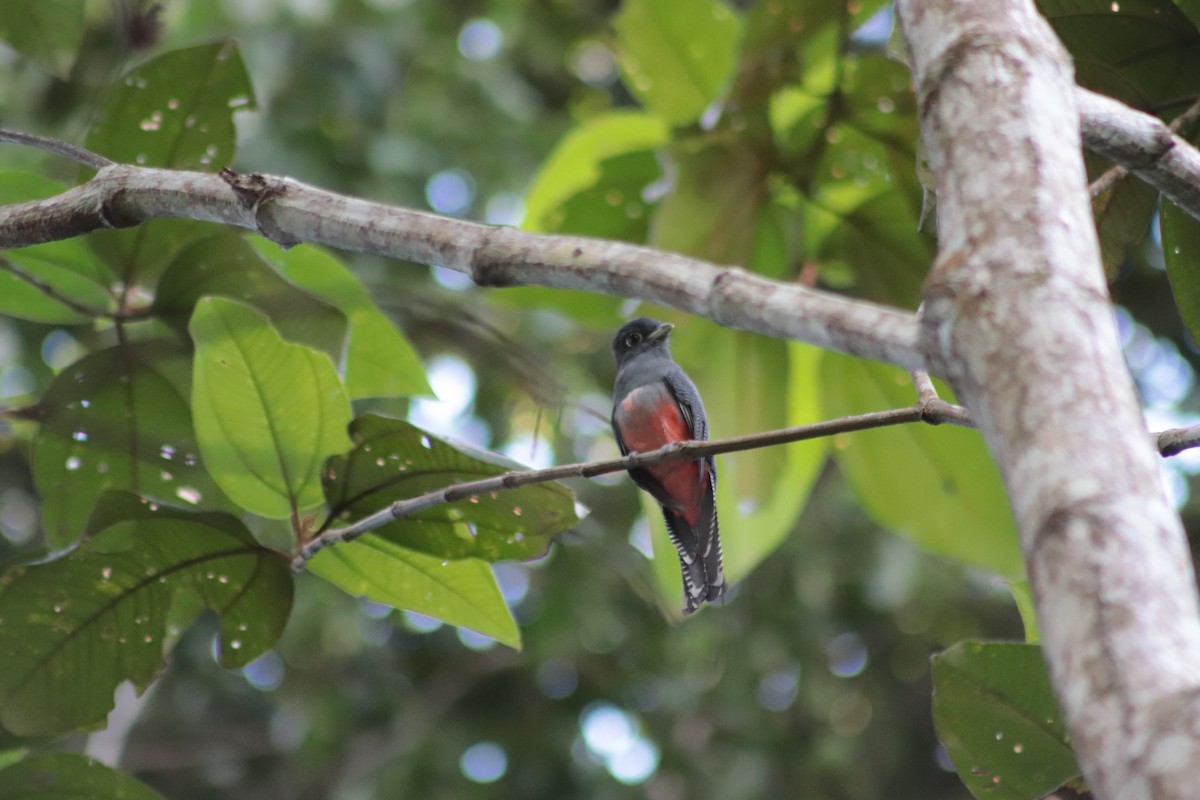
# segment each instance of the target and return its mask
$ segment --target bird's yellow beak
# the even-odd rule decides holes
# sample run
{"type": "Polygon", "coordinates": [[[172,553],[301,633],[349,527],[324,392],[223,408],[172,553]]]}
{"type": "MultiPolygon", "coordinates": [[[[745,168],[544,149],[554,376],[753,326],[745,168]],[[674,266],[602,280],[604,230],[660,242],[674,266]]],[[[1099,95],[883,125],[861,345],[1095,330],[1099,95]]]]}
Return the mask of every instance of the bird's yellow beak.
{"type": "Polygon", "coordinates": [[[647,338],[647,342],[654,342],[665,338],[673,331],[675,326],[669,323],[663,323],[650,334],[647,338]]]}

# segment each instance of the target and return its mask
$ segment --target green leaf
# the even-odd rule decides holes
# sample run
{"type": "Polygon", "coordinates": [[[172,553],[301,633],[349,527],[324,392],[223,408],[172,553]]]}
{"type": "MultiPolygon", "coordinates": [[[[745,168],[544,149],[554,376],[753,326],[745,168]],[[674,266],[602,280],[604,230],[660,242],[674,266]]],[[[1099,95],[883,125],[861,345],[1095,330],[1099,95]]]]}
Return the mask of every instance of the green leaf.
{"type": "Polygon", "coordinates": [[[191,243],[179,253],[163,273],[156,291],[154,311],[182,332],[186,329],[196,303],[204,296],[220,296],[245,302],[264,314],[285,339],[307,345],[325,353],[335,360],[340,359],[345,348],[348,321],[341,311],[285,279],[262,258],[243,236],[223,233],[191,243]]]}
{"type": "Polygon", "coordinates": [[[162,507],[127,493],[108,493],[98,505],[86,541],[58,560],[17,568],[0,579],[0,724],[21,736],[52,734],[101,723],[113,704],[113,692],[120,682],[130,680],[143,692],[162,669],[169,619],[180,598],[190,598],[193,608],[209,607],[221,618],[220,663],[230,668],[243,666],[275,644],[290,612],[293,585],[286,557],[259,546],[238,519],[223,514],[189,512],[162,507]]]}
{"type": "Polygon", "coordinates": [[[91,758],[73,753],[40,753],[0,770],[0,800],[83,800],[162,800],[162,796],[133,777],[117,771],[91,758]]]}
{"type": "MultiPolygon", "coordinates": [[[[235,42],[223,41],[164,53],[128,73],[110,94],[97,121],[88,134],[86,147],[123,163],[215,172],[232,162],[236,144],[234,113],[255,108],[254,93],[235,42]]],[[[99,232],[89,237],[90,244],[127,286],[158,273],[185,244],[218,229],[207,224],[186,220],[155,220],[132,229],[99,232]]]]}
{"type": "Polygon", "coordinates": [[[628,88],[649,109],[675,126],[694,122],[716,98],[729,79],[735,65],[743,23],[729,6],[717,0],[626,0],[613,23],[618,37],[619,57],[628,88]]]}
{"type": "MultiPolygon", "coordinates": [[[[1127,174],[1104,193],[1093,198],[1092,207],[1105,271],[1110,280],[1114,278],[1127,256],[1129,250],[1143,241],[1158,205],[1159,192],[1134,175],[1127,174]]],[[[1113,165],[1107,160],[1089,153],[1085,154],[1089,182],[1093,181],[1113,165]]]]}
{"type": "Polygon", "coordinates": [[[961,642],[933,658],[934,715],[937,731],[952,760],[961,779],[978,799],[1027,800],[1045,795],[1080,773],[1054,698],[1042,658],[1041,648],[1036,645],[961,642]]]}
{"type": "MultiPolygon", "coordinates": [[[[1001,477],[980,435],[972,430],[946,425],[936,427],[915,423],[836,436],[833,443],[838,461],[865,509],[880,523],[933,552],[1013,578],[1022,578],[1024,569],[1015,526],[1001,477]]],[[[916,395],[909,376],[902,370],[830,352],[823,359],[821,386],[826,419],[904,406],[913,403],[916,395]]]]}
{"type": "Polygon", "coordinates": [[[350,330],[345,366],[345,382],[351,399],[370,397],[407,397],[417,395],[432,395],[420,357],[389,317],[376,306],[367,288],[329,251],[308,244],[286,250],[268,240],[257,238],[253,242],[255,248],[295,284],[336,307],[349,320],[350,330]]]}
{"type": "Polygon", "coordinates": [[[1039,0],[1038,6],[1073,57],[1077,82],[1082,86],[1116,98],[1137,108],[1171,118],[1200,92],[1200,32],[1192,19],[1169,0],[1121,0],[1115,8],[1111,0],[1039,0]]]}
{"type": "Polygon", "coordinates": [[[207,297],[198,302],[189,327],[197,349],[194,361],[193,404],[197,437],[210,473],[230,498],[247,510],[269,518],[284,518],[321,503],[320,467],[325,458],[351,447],[345,431],[351,415],[347,395],[328,356],[305,346],[284,341],[264,317],[247,305],[221,298],[207,297]]]}
{"type": "MultiPolygon", "coordinates": [[[[57,324],[76,324],[89,321],[90,317],[59,301],[17,271],[28,273],[50,287],[56,295],[95,309],[97,313],[113,310],[113,303],[108,291],[109,273],[83,239],[68,239],[34,246],[6,251],[0,261],[0,314],[33,321],[57,324]],[[7,269],[6,260],[16,266],[17,270],[7,269]]],[[[0,173],[0,206],[54,196],[68,188],[63,184],[32,173],[6,171],[0,173]]]]}
{"type": "MultiPolygon", "coordinates": [[[[602,176],[603,165],[616,157],[641,153],[653,159],[653,151],[667,143],[669,134],[667,126],[655,116],[633,111],[615,111],[593,117],[572,129],[558,144],[537,175],[526,197],[526,216],[523,228],[535,232],[564,232],[589,233],[581,230],[564,230],[561,226],[562,206],[578,194],[603,185],[602,176]]],[[[656,166],[643,174],[644,182],[639,189],[658,179],[661,171],[656,166]]]]}
{"type": "Polygon", "coordinates": [[[1026,642],[1030,644],[1036,644],[1040,642],[1040,631],[1037,616],[1036,606],[1033,598],[1031,584],[1026,580],[1010,581],[1008,585],[1013,596],[1024,625],[1026,642]]]}
{"type": "MultiPolygon", "coordinates": [[[[371,414],[356,418],[350,427],[355,446],[348,455],[332,457],[326,466],[323,485],[332,516],[340,522],[356,520],[386,507],[395,501],[464,482],[485,478],[524,467],[499,455],[451,445],[403,421],[371,414]]],[[[577,520],[572,492],[560,483],[546,483],[492,493],[431,508],[412,517],[390,523],[375,532],[378,536],[411,549],[443,559],[481,558],[489,561],[536,558],[546,552],[552,536],[571,527],[577,520]]]]}
{"type": "Polygon", "coordinates": [[[14,49],[37,62],[60,78],[67,78],[83,40],[85,18],[84,3],[79,0],[4,0],[0,5],[0,37],[12,45],[14,49]]]}
{"type": "Polygon", "coordinates": [[[178,343],[157,340],[117,346],[89,354],[57,375],[38,404],[40,427],[33,441],[33,474],[42,499],[43,527],[53,547],[63,547],[79,539],[96,498],[109,488],[130,490],[161,503],[215,510],[232,508],[203,466],[194,434],[188,399],[191,393],[190,354],[178,343]]]}
{"type": "Polygon", "coordinates": [[[1181,317],[1193,339],[1200,342],[1200,222],[1172,202],[1165,199],[1161,205],[1160,218],[1162,244],[1166,267],[1173,295],[1181,317]]]}
{"type": "Polygon", "coordinates": [[[256,109],[253,90],[235,41],[228,40],[167,52],[139,66],[124,77],[108,97],[98,119],[89,132],[85,146],[120,163],[214,172],[231,164],[237,139],[232,116],[239,111],[256,109]]]}
{"type": "Polygon", "coordinates": [[[447,560],[414,551],[373,535],[368,535],[359,540],[342,544],[321,552],[310,564],[309,569],[349,593],[398,608],[414,611],[487,635],[519,651],[521,645],[520,631],[499,589],[489,564],[477,559],[447,560]]]}
{"type": "Polygon", "coordinates": [[[751,256],[760,209],[767,199],[766,166],[748,146],[718,144],[693,152],[680,151],[674,155],[678,173],[673,191],[662,202],[655,217],[653,244],[663,249],[703,258],[717,263],[747,265],[751,256]]]}

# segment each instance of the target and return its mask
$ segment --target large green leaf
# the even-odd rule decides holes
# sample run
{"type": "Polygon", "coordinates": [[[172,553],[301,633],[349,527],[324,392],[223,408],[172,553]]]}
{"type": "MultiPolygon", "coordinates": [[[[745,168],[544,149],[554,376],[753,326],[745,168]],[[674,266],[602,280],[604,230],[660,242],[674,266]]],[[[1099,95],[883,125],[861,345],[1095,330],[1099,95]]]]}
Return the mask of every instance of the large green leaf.
{"type": "Polygon", "coordinates": [[[33,475],[42,499],[43,527],[53,547],[63,547],[79,538],[96,499],[108,488],[130,490],[162,503],[205,509],[228,509],[231,505],[203,467],[189,409],[191,355],[178,343],[159,340],[120,345],[91,353],[56,376],[37,406],[41,425],[33,441],[33,475]]]}
{"type": "Polygon", "coordinates": [[[83,39],[85,16],[82,0],[4,0],[0,5],[0,37],[12,45],[14,49],[31,58],[63,79],[67,78],[83,39]]]}
{"type": "Polygon", "coordinates": [[[742,30],[742,21],[729,6],[717,0],[626,0],[613,23],[617,32],[620,62],[629,88],[647,108],[675,126],[694,122],[717,97],[729,79],[735,63],[742,30]]]}
{"type": "Polygon", "coordinates": [[[206,171],[217,171],[232,162],[236,140],[233,113],[256,108],[253,90],[236,44],[230,40],[165,52],[127,74],[113,90],[86,139],[88,148],[121,163],[206,171]]]}
{"type": "Polygon", "coordinates": [[[1117,98],[1140,109],[1169,116],[1187,105],[1200,91],[1200,29],[1172,0],[1121,0],[1116,5],[1110,0],[1039,0],[1038,6],[1073,56],[1077,81],[1083,86],[1117,98]]]}
{"type": "MultiPolygon", "coordinates": [[[[233,118],[236,112],[255,108],[254,93],[235,42],[223,41],[164,53],[128,73],[113,89],[87,139],[87,147],[121,163],[215,172],[232,162],[237,138],[233,118]]],[[[88,238],[95,250],[127,285],[160,271],[187,242],[216,230],[203,224],[185,220],[156,220],[132,229],[99,232],[88,238]]]]}
{"type": "Polygon", "coordinates": [[[160,279],[155,297],[154,310],[181,331],[185,330],[197,302],[204,296],[220,296],[245,302],[264,314],[284,338],[324,352],[335,360],[340,359],[345,348],[348,321],[341,311],[287,280],[268,264],[242,235],[224,233],[196,241],[183,249],[172,261],[160,279]]]}
{"type": "MultiPolygon", "coordinates": [[[[947,425],[937,427],[916,423],[853,433],[837,437],[834,443],[837,459],[865,509],[881,523],[931,551],[1016,579],[1023,575],[1023,564],[1014,522],[1000,475],[978,432],[947,425]]],[[[913,403],[916,395],[909,376],[902,370],[829,352],[823,359],[821,384],[825,416],[832,418],[904,406],[913,403]]]]}
{"type": "Polygon", "coordinates": [[[285,518],[321,503],[320,469],[324,458],[351,448],[345,429],[351,417],[347,396],[329,356],[302,345],[286,342],[261,314],[244,304],[217,297],[207,297],[198,302],[189,327],[197,348],[194,361],[193,404],[197,437],[210,473],[230,498],[249,511],[271,518],[285,518]]]}
{"type": "Polygon", "coordinates": [[[99,502],[85,542],[58,560],[16,568],[0,581],[0,725],[20,735],[46,735],[101,723],[113,704],[113,690],[128,679],[142,692],[162,669],[165,639],[174,635],[167,623],[187,625],[202,606],[213,609],[221,618],[220,661],[227,667],[241,667],[274,645],[290,612],[293,585],[286,557],[261,547],[238,520],[225,514],[188,512],[164,507],[126,493],[109,493],[99,502]],[[192,613],[180,616],[180,603],[192,613]]]}
{"type": "Polygon", "coordinates": [[[380,310],[358,278],[330,252],[316,246],[304,245],[286,250],[266,239],[254,239],[254,246],[296,285],[332,304],[344,314],[350,325],[348,349],[345,358],[345,382],[350,398],[432,395],[419,355],[390,319],[380,310]]]}
{"type": "Polygon", "coordinates": [[[1061,719],[1038,646],[1025,644],[962,642],[933,658],[934,716],[938,734],[964,783],[978,799],[995,798],[1002,800],[1027,800],[1045,795],[1080,773],[1061,719]]]}
{"type": "Polygon", "coordinates": [[[520,631],[499,589],[489,563],[476,559],[449,560],[414,551],[373,535],[367,535],[363,539],[343,544],[320,553],[310,564],[309,569],[351,594],[399,608],[413,611],[480,632],[516,649],[521,647],[520,631]]]}
{"type": "MultiPolygon", "coordinates": [[[[397,500],[523,467],[496,454],[451,445],[403,421],[367,413],[350,425],[355,447],[348,455],[330,458],[323,475],[326,496],[332,515],[339,523],[357,519],[384,508],[397,500]]],[[[552,536],[569,528],[577,521],[572,492],[560,483],[544,483],[508,491],[493,492],[429,509],[410,518],[395,521],[376,531],[376,535],[409,549],[445,559],[480,558],[487,560],[536,558],[547,550],[552,536]]]]}
{"type": "MultiPolygon", "coordinates": [[[[108,290],[109,272],[81,238],[60,241],[5,251],[0,262],[0,314],[46,323],[75,324],[89,321],[90,316],[71,306],[83,305],[101,313],[114,309],[108,290]],[[8,269],[5,261],[10,262],[27,276],[8,269]],[[72,305],[61,302],[58,297],[73,301],[72,305]]],[[[0,173],[0,206],[53,196],[65,190],[66,185],[31,173],[8,171],[0,173]]]]}
{"type": "Polygon", "coordinates": [[[1181,317],[1193,339],[1200,341],[1200,222],[1169,200],[1161,204],[1160,219],[1164,257],[1172,291],[1181,317]]]}
{"type": "Polygon", "coordinates": [[[0,800],[94,800],[162,800],[162,796],[131,776],[117,771],[100,762],[80,754],[61,752],[34,755],[0,770],[0,800]]]}

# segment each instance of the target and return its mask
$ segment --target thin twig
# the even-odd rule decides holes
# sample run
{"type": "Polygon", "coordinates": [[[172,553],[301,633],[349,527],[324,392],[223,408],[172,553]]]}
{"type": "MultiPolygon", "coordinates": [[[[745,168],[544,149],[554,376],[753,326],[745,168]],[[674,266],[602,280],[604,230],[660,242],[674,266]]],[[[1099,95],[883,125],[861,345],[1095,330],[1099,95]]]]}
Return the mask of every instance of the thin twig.
{"type": "Polygon", "coordinates": [[[329,546],[353,540],[390,522],[408,517],[432,507],[487,493],[569,478],[587,478],[675,460],[693,460],[711,455],[755,449],[856,431],[921,421],[933,424],[947,423],[971,427],[969,412],[939,399],[904,408],[852,416],[796,427],[718,440],[677,442],[657,450],[608,460],[570,464],[538,470],[513,471],[486,479],[458,484],[399,501],[346,527],[327,531],[306,544],[293,561],[292,570],[299,573],[317,553],[329,546]]]}
{"type": "Polygon", "coordinates": [[[928,373],[923,370],[912,370],[910,373],[920,401],[923,403],[939,399],[937,391],[928,373]]]}
{"type": "Polygon", "coordinates": [[[0,142],[6,142],[24,145],[62,156],[96,169],[112,165],[114,161],[79,146],[60,140],[0,128],[0,142]]]}

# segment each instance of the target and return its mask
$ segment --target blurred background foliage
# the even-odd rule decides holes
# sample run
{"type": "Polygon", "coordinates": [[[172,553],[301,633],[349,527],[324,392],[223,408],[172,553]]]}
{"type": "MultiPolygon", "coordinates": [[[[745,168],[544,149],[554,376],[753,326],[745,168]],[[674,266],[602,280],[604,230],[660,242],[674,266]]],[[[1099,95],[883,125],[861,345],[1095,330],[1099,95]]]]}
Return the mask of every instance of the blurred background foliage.
{"type": "MultiPolygon", "coordinates": [[[[81,750],[128,771],[170,798],[651,797],[965,798],[969,795],[934,733],[929,656],[964,639],[1023,639],[1022,624],[1007,583],[1022,573],[1003,492],[983,446],[972,432],[908,427],[722,458],[721,511],[731,577],[739,582],[728,603],[679,624],[675,557],[647,560],[663,539],[656,512],[623,476],[571,485],[588,515],[539,561],[496,564],[498,583],[521,628],[522,651],[421,615],[357,599],[307,575],[297,581],[295,606],[280,644],[241,669],[222,668],[213,644],[218,622],[205,616],[182,637],[162,678],[140,699],[125,685],[106,730],[47,741],[5,736],[0,747],[81,750]]],[[[770,0],[725,3],[690,0],[293,0],[8,2],[0,15],[0,123],[9,128],[89,142],[109,92],[130,68],[160,53],[233,38],[249,73],[256,109],[238,113],[235,170],[277,173],[361,197],[532,230],[625,238],[913,309],[935,245],[921,232],[914,105],[907,70],[887,54],[892,9],[878,0],[770,0]]],[[[415,347],[436,397],[360,401],[355,408],[399,415],[430,431],[537,466],[616,455],[607,422],[613,368],[608,339],[623,319],[642,312],[677,322],[676,355],[700,383],[718,437],[912,403],[905,374],[615,299],[539,289],[479,291],[457,273],[347,254],[346,261],[415,347]]],[[[1097,204],[1105,245],[1125,348],[1155,428],[1194,422],[1196,346],[1174,309],[1152,196],[1124,183],[1097,204]]],[[[1197,90],[1178,71],[1133,60],[1114,68],[1093,42],[1168,35],[1141,22],[1174,12],[1169,45],[1185,65],[1196,42],[1194,24],[1168,2],[1147,2],[1102,18],[1110,3],[1042,3],[1091,80],[1130,103],[1170,118],[1197,90]]],[[[96,345],[100,331],[0,316],[0,404],[15,410],[96,345]]],[[[10,564],[48,551],[29,455],[30,426],[13,412],[0,417],[0,558],[10,564]]],[[[77,167],[27,148],[3,147],[0,165],[75,183],[77,167]]],[[[1190,482],[1200,460],[1186,455],[1166,463],[1163,482],[1191,525],[1190,482]]],[[[394,394],[421,394],[420,377],[394,394]]]]}

